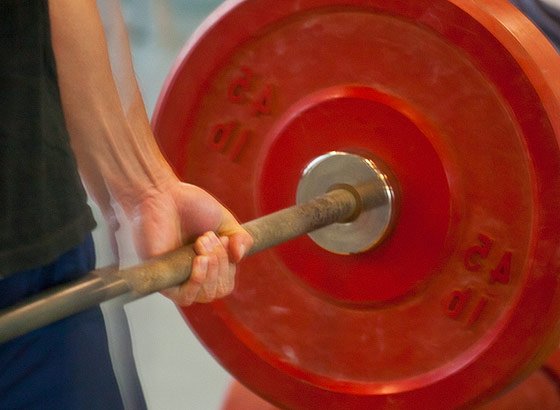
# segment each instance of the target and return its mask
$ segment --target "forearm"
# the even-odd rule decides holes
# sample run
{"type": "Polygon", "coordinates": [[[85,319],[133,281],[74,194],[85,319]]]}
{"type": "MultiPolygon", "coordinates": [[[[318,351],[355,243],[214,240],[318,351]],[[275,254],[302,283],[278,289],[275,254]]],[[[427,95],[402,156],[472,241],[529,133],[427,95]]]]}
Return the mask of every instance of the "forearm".
{"type": "Polygon", "coordinates": [[[207,302],[226,295],[234,289],[235,265],[251,247],[252,239],[242,228],[230,212],[206,191],[179,181],[161,154],[153,137],[134,76],[128,46],[124,55],[129,62],[123,65],[114,65],[112,71],[101,20],[97,9],[96,0],[50,0],[52,38],[63,108],[72,144],[80,170],[89,192],[111,224],[115,221],[112,200],[116,201],[125,212],[137,253],[142,259],[162,254],[196,238],[195,247],[197,253],[190,278],[185,284],[168,291],[168,296],[178,303],[188,305],[194,301],[207,302]],[[113,77],[120,81],[118,90],[113,77]]]}
{"type": "Polygon", "coordinates": [[[135,134],[141,134],[148,133],[148,138],[151,138],[151,129],[149,121],[135,75],[127,30],[118,0],[97,0],[97,3],[105,35],[108,48],[108,53],[113,76],[124,112],[128,120],[130,126],[135,134]]]}
{"type": "Polygon", "coordinates": [[[138,201],[138,197],[163,184],[173,178],[173,173],[162,156],[152,136],[141,98],[130,67],[118,71],[118,75],[127,79],[128,85],[118,90],[114,79],[102,24],[95,0],[50,0],[49,4],[53,45],[57,66],[61,96],[68,129],[81,173],[92,197],[104,207],[108,193],[126,209],[138,201]],[[119,92],[126,102],[122,103],[119,92]]]}

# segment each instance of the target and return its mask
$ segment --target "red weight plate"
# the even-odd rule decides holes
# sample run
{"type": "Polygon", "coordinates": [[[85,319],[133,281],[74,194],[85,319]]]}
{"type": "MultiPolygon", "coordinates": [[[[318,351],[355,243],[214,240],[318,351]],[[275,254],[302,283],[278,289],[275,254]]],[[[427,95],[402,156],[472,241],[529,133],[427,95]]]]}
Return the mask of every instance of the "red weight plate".
{"type": "Polygon", "coordinates": [[[372,155],[388,166],[398,181],[401,198],[399,221],[385,242],[369,252],[349,256],[330,254],[305,237],[245,260],[241,267],[235,292],[223,301],[182,310],[189,323],[216,358],[241,381],[275,404],[290,409],[369,409],[373,408],[446,409],[470,406],[497,393],[516,378],[538,366],[556,344],[560,306],[558,275],[559,264],[560,198],[559,99],[560,63],[557,54],[536,29],[506,1],[434,0],[395,1],[373,0],[302,0],[295,2],[251,0],[226,2],[192,38],[175,65],[160,96],[153,123],[160,144],[181,177],[214,193],[245,221],[294,203],[297,183],[305,166],[316,157],[334,150],[372,155]]]}
{"type": "MultiPolygon", "coordinates": [[[[540,369],[535,372],[520,384],[514,388],[505,392],[494,400],[482,406],[478,410],[518,410],[523,409],[556,410],[560,409],[560,383],[558,363],[560,352],[556,351],[552,359],[540,369]]],[[[278,410],[278,408],[260,398],[238,382],[233,380],[220,410],[278,410]]]]}
{"type": "MultiPolygon", "coordinates": [[[[525,409],[556,410],[560,408],[560,351],[556,350],[543,366],[514,388],[505,392],[502,395],[491,402],[481,407],[480,410],[508,410],[525,409]]],[[[235,389],[232,387],[230,395],[234,400],[234,395],[240,398],[244,391],[239,387],[235,389]]],[[[256,403],[258,399],[251,399],[256,403]]],[[[243,396],[247,397],[250,395],[246,394],[243,396]]],[[[265,410],[264,406],[261,410],[265,410]]],[[[229,410],[224,407],[224,410],[229,410]]]]}
{"type": "MultiPolygon", "coordinates": [[[[523,409],[558,410],[560,406],[560,370],[559,366],[560,352],[556,351],[549,361],[520,384],[511,390],[506,391],[496,399],[482,406],[478,410],[516,410],[523,409]]],[[[278,408],[260,398],[238,382],[233,380],[220,410],[278,410],[278,408]]]]}

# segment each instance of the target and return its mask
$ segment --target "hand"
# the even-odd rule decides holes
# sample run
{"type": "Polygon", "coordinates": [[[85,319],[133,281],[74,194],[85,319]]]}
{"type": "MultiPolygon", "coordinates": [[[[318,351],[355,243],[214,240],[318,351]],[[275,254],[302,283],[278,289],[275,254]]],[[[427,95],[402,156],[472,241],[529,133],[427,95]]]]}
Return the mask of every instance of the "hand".
{"type": "Polygon", "coordinates": [[[109,13],[111,30],[105,36],[96,1],[50,0],[49,13],[52,43],[57,65],[57,75],[66,124],[82,177],[92,199],[98,204],[106,219],[114,250],[118,250],[118,244],[113,234],[119,229],[120,221],[126,220],[121,227],[132,228],[137,254],[142,258],[153,257],[182,245],[207,231],[216,231],[220,238],[217,242],[211,233],[198,240],[195,247],[201,258],[195,258],[191,279],[184,285],[164,292],[179,304],[189,304],[195,301],[209,301],[229,293],[234,285],[235,266],[252,244],[252,239],[240,226],[226,209],[208,193],[191,185],[181,183],[176,177],[160,151],[152,132],[135,76],[126,36],[126,28],[118,6],[109,13]],[[106,43],[107,38],[114,47],[109,50],[106,43]],[[126,218],[120,217],[123,211],[126,218]]]}
{"type": "Polygon", "coordinates": [[[150,258],[188,243],[195,241],[194,249],[198,255],[194,260],[190,279],[181,285],[161,292],[179,305],[186,306],[196,302],[209,302],[232,293],[235,283],[236,264],[240,261],[253,244],[253,238],[241,227],[232,214],[207,192],[195,186],[173,180],[163,187],[145,194],[128,215],[132,228],[137,252],[141,258],[150,258]]]}

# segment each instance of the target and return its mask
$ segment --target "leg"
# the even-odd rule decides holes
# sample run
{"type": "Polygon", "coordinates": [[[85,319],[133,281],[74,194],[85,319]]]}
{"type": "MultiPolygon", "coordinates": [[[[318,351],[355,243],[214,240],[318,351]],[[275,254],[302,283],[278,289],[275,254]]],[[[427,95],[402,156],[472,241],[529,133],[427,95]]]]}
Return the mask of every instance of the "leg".
{"type": "MultiPolygon", "coordinates": [[[[109,355],[104,320],[98,306],[23,336],[0,346],[0,409],[59,410],[123,409],[122,402],[113,371],[109,355]]],[[[88,238],[84,243],[61,256],[56,262],[41,268],[15,274],[0,282],[0,307],[4,307],[41,290],[69,280],[75,279],[93,268],[95,262],[92,239],[88,238]]]]}

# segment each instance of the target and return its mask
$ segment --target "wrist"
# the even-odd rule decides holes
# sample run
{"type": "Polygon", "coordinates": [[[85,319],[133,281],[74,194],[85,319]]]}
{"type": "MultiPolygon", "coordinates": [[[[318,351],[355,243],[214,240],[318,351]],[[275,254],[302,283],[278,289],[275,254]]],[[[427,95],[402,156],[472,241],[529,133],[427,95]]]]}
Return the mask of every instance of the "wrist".
{"type": "Polygon", "coordinates": [[[127,214],[131,213],[138,205],[145,202],[151,198],[157,197],[171,189],[171,186],[179,181],[175,174],[163,159],[160,161],[154,161],[151,163],[145,163],[133,170],[132,167],[121,174],[112,173],[105,178],[113,200],[117,202],[127,214]]]}

